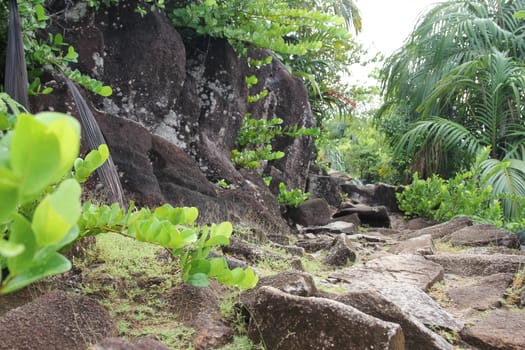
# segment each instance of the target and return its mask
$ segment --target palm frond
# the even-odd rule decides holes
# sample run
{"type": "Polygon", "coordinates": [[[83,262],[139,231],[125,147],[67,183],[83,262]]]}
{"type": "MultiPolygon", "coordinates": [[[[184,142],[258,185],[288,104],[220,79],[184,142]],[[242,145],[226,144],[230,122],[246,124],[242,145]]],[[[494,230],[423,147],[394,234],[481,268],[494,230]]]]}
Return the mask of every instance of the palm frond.
{"type": "Polygon", "coordinates": [[[4,87],[5,91],[15,100],[29,110],[27,69],[26,65],[20,20],[17,1],[15,0],[9,0],[9,17],[8,38],[4,87]]]}

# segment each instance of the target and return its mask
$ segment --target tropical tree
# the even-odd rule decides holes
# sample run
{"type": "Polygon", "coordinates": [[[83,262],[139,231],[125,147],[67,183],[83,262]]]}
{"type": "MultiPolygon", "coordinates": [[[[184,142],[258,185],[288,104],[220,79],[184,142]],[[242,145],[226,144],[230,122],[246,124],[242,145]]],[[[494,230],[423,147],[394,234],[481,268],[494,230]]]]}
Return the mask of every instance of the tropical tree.
{"type": "MultiPolygon", "coordinates": [[[[393,115],[404,122],[412,123],[408,130],[399,130],[393,138],[397,144],[396,153],[411,157],[412,169],[427,177],[436,172],[446,176],[468,169],[485,145],[491,148],[490,156],[481,167],[485,173],[485,184],[493,187],[495,194],[504,193],[508,196],[525,196],[525,167],[522,145],[525,133],[524,114],[521,101],[525,95],[525,73],[522,63],[525,59],[525,22],[513,15],[525,6],[525,0],[468,0],[464,1],[450,1],[437,5],[422,18],[404,46],[387,60],[382,72],[382,78],[385,100],[379,114],[384,123],[393,115]]],[[[508,198],[504,200],[504,213],[509,217],[516,215],[518,209],[515,201],[508,198]]]]}

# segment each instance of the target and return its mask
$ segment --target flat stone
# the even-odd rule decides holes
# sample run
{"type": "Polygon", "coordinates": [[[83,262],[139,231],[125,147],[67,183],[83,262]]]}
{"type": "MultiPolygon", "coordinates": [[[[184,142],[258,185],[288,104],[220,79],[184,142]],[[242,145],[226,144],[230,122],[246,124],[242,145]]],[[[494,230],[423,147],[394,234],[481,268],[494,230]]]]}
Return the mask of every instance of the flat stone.
{"type": "Polygon", "coordinates": [[[520,244],[517,235],[511,232],[498,229],[497,227],[491,224],[479,224],[481,225],[476,225],[465,227],[460,230],[455,232],[450,235],[450,241],[453,246],[485,246],[489,245],[496,246],[503,246],[509,248],[520,249],[520,244]]]}
{"type": "Polygon", "coordinates": [[[411,255],[389,255],[370,260],[365,265],[357,266],[353,266],[331,274],[330,277],[336,279],[347,282],[350,286],[373,287],[380,287],[397,283],[414,285],[426,291],[435,283],[443,279],[443,269],[440,265],[427,260],[419,255],[409,254],[411,255]]]}
{"type": "Polygon", "coordinates": [[[455,232],[465,227],[472,225],[472,220],[467,217],[459,217],[454,219],[447,222],[435,225],[421,229],[415,231],[405,236],[406,239],[415,237],[420,236],[426,234],[430,234],[433,239],[437,239],[442,238],[455,232]]]}
{"type": "Polygon", "coordinates": [[[360,220],[363,225],[367,225],[371,227],[384,227],[389,228],[391,223],[388,214],[386,207],[382,206],[378,206],[374,207],[363,205],[357,205],[355,206],[342,209],[334,214],[333,217],[335,219],[341,216],[345,216],[356,213],[360,220]]]}
{"type": "Polygon", "coordinates": [[[296,242],[296,246],[303,248],[305,251],[310,253],[329,248],[334,244],[334,238],[329,236],[323,235],[316,237],[310,237],[306,234],[304,239],[301,239],[296,242]]]}
{"type": "Polygon", "coordinates": [[[489,315],[473,326],[468,328],[461,332],[461,336],[465,341],[482,349],[521,350],[525,348],[525,310],[513,310],[497,309],[490,313],[489,315]]]}
{"type": "Polygon", "coordinates": [[[414,317],[424,324],[432,328],[438,328],[450,330],[458,332],[464,328],[464,324],[443,308],[435,301],[418,287],[406,284],[398,284],[394,285],[388,285],[382,288],[378,289],[378,292],[390,301],[400,307],[400,309],[414,317]]]}
{"type": "Polygon", "coordinates": [[[492,308],[500,306],[500,302],[504,297],[505,291],[512,282],[513,280],[513,274],[507,273],[499,273],[487,276],[472,278],[468,282],[464,283],[460,286],[449,288],[446,293],[449,299],[454,302],[459,309],[471,308],[482,311],[492,308]]]}
{"type": "Polygon", "coordinates": [[[312,233],[316,234],[321,233],[325,233],[340,234],[342,233],[350,235],[357,233],[354,224],[348,222],[342,221],[334,221],[322,226],[306,227],[302,228],[299,232],[306,233],[312,233]]]}
{"type": "Polygon", "coordinates": [[[420,321],[409,313],[403,310],[397,305],[375,290],[363,290],[361,291],[354,291],[337,296],[335,300],[354,307],[365,313],[383,320],[399,324],[402,328],[405,336],[406,348],[411,349],[440,350],[452,350],[454,347],[437,334],[433,332],[420,321]]]}
{"type": "Polygon", "coordinates": [[[442,265],[446,273],[454,274],[462,276],[485,276],[497,273],[516,273],[521,267],[525,265],[525,256],[519,255],[490,255],[468,254],[440,254],[438,255],[431,255],[425,256],[425,259],[442,265]]]}
{"type": "Polygon", "coordinates": [[[263,342],[266,348],[276,350],[378,349],[391,350],[401,350],[405,349],[404,337],[400,325],[387,322],[366,314],[353,307],[330,299],[313,297],[308,298],[291,295],[272,287],[265,286],[259,289],[254,303],[250,311],[251,315],[248,330],[248,337],[256,342],[263,342]]]}
{"type": "Polygon", "coordinates": [[[401,242],[387,251],[393,254],[411,254],[430,255],[435,254],[435,247],[432,238],[431,234],[427,234],[412,238],[401,242]]]}

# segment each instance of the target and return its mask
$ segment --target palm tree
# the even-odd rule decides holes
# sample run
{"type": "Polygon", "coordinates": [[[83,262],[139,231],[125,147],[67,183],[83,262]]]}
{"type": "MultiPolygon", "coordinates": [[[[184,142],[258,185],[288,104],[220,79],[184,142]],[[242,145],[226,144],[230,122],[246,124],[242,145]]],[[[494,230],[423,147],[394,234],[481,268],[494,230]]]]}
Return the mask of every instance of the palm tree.
{"type": "MultiPolygon", "coordinates": [[[[464,0],[460,1],[450,1],[437,5],[422,18],[402,48],[387,60],[382,72],[382,78],[385,102],[380,111],[380,118],[388,118],[393,111],[404,110],[403,120],[413,123],[409,131],[401,130],[396,140],[398,152],[412,156],[412,166],[425,176],[437,173],[444,175],[468,169],[484,146],[490,146],[490,157],[482,167],[490,176],[487,180],[496,193],[508,193],[525,198],[525,174],[523,144],[525,132],[524,115],[522,99],[525,95],[525,73],[522,63],[525,59],[525,22],[513,15],[519,10],[525,8],[525,0],[464,0]]],[[[503,204],[506,216],[517,215],[516,203],[507,199],[503,204]]]]}
{"type": "MultiPolygon", "coordinates": [[[[458,166],[471,164],[486,146],[490,148],[489,159],[482,163],[482,177],[487,177],[486,183],[492,186],[495,194],[509,194],[515,196],[525,196],[525,126],[523,118],[523,101],[525,90],[525,68],[505,54],[495,50],[489,54],[458,66],[439,81],[419,109],[424,119],[415,123],[411,129],[402,136],[397,146],[410,152],[417,152],[418,148],[431,149],[445,157],[448,152],[462,152],[462,162],[458,166]],[[435,108],[440,107],[440,101],[446,101],[457,108],[449,113],[452,117],[448,119],[431,115],[435,108]],[[493,173],[494,167],[503,162],[508,164],[500,167],[498,172],[493,173]]],[[[518,209],[512,200],[503,200],[504,210],[507,215],[512,217],[518,214],[518,209]]],[[[446,111],[438,110],[438,115],[446,115],[446,111]]]]}

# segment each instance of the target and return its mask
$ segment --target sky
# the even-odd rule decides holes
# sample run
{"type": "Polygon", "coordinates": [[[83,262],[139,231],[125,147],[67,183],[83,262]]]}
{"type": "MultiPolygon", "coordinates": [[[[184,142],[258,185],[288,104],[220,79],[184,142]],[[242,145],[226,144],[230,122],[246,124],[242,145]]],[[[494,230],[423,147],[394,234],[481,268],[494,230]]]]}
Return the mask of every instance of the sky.
{"type": "MultiPolygon", "coordinates": [[[[356,38],[364,44],[365,48],[369,48],[371,52],[380,52],[387,57],[403,45],[404,41],[412,30],[417,22],[418,17],[432,7],[432,5],[444,0],[354,0],[361,12],[362,18],[362,31],[356,38]]],[[[353,76],[362,79],[367,76],[369,71],[374,67],[355,67],[353,76]]]]}

